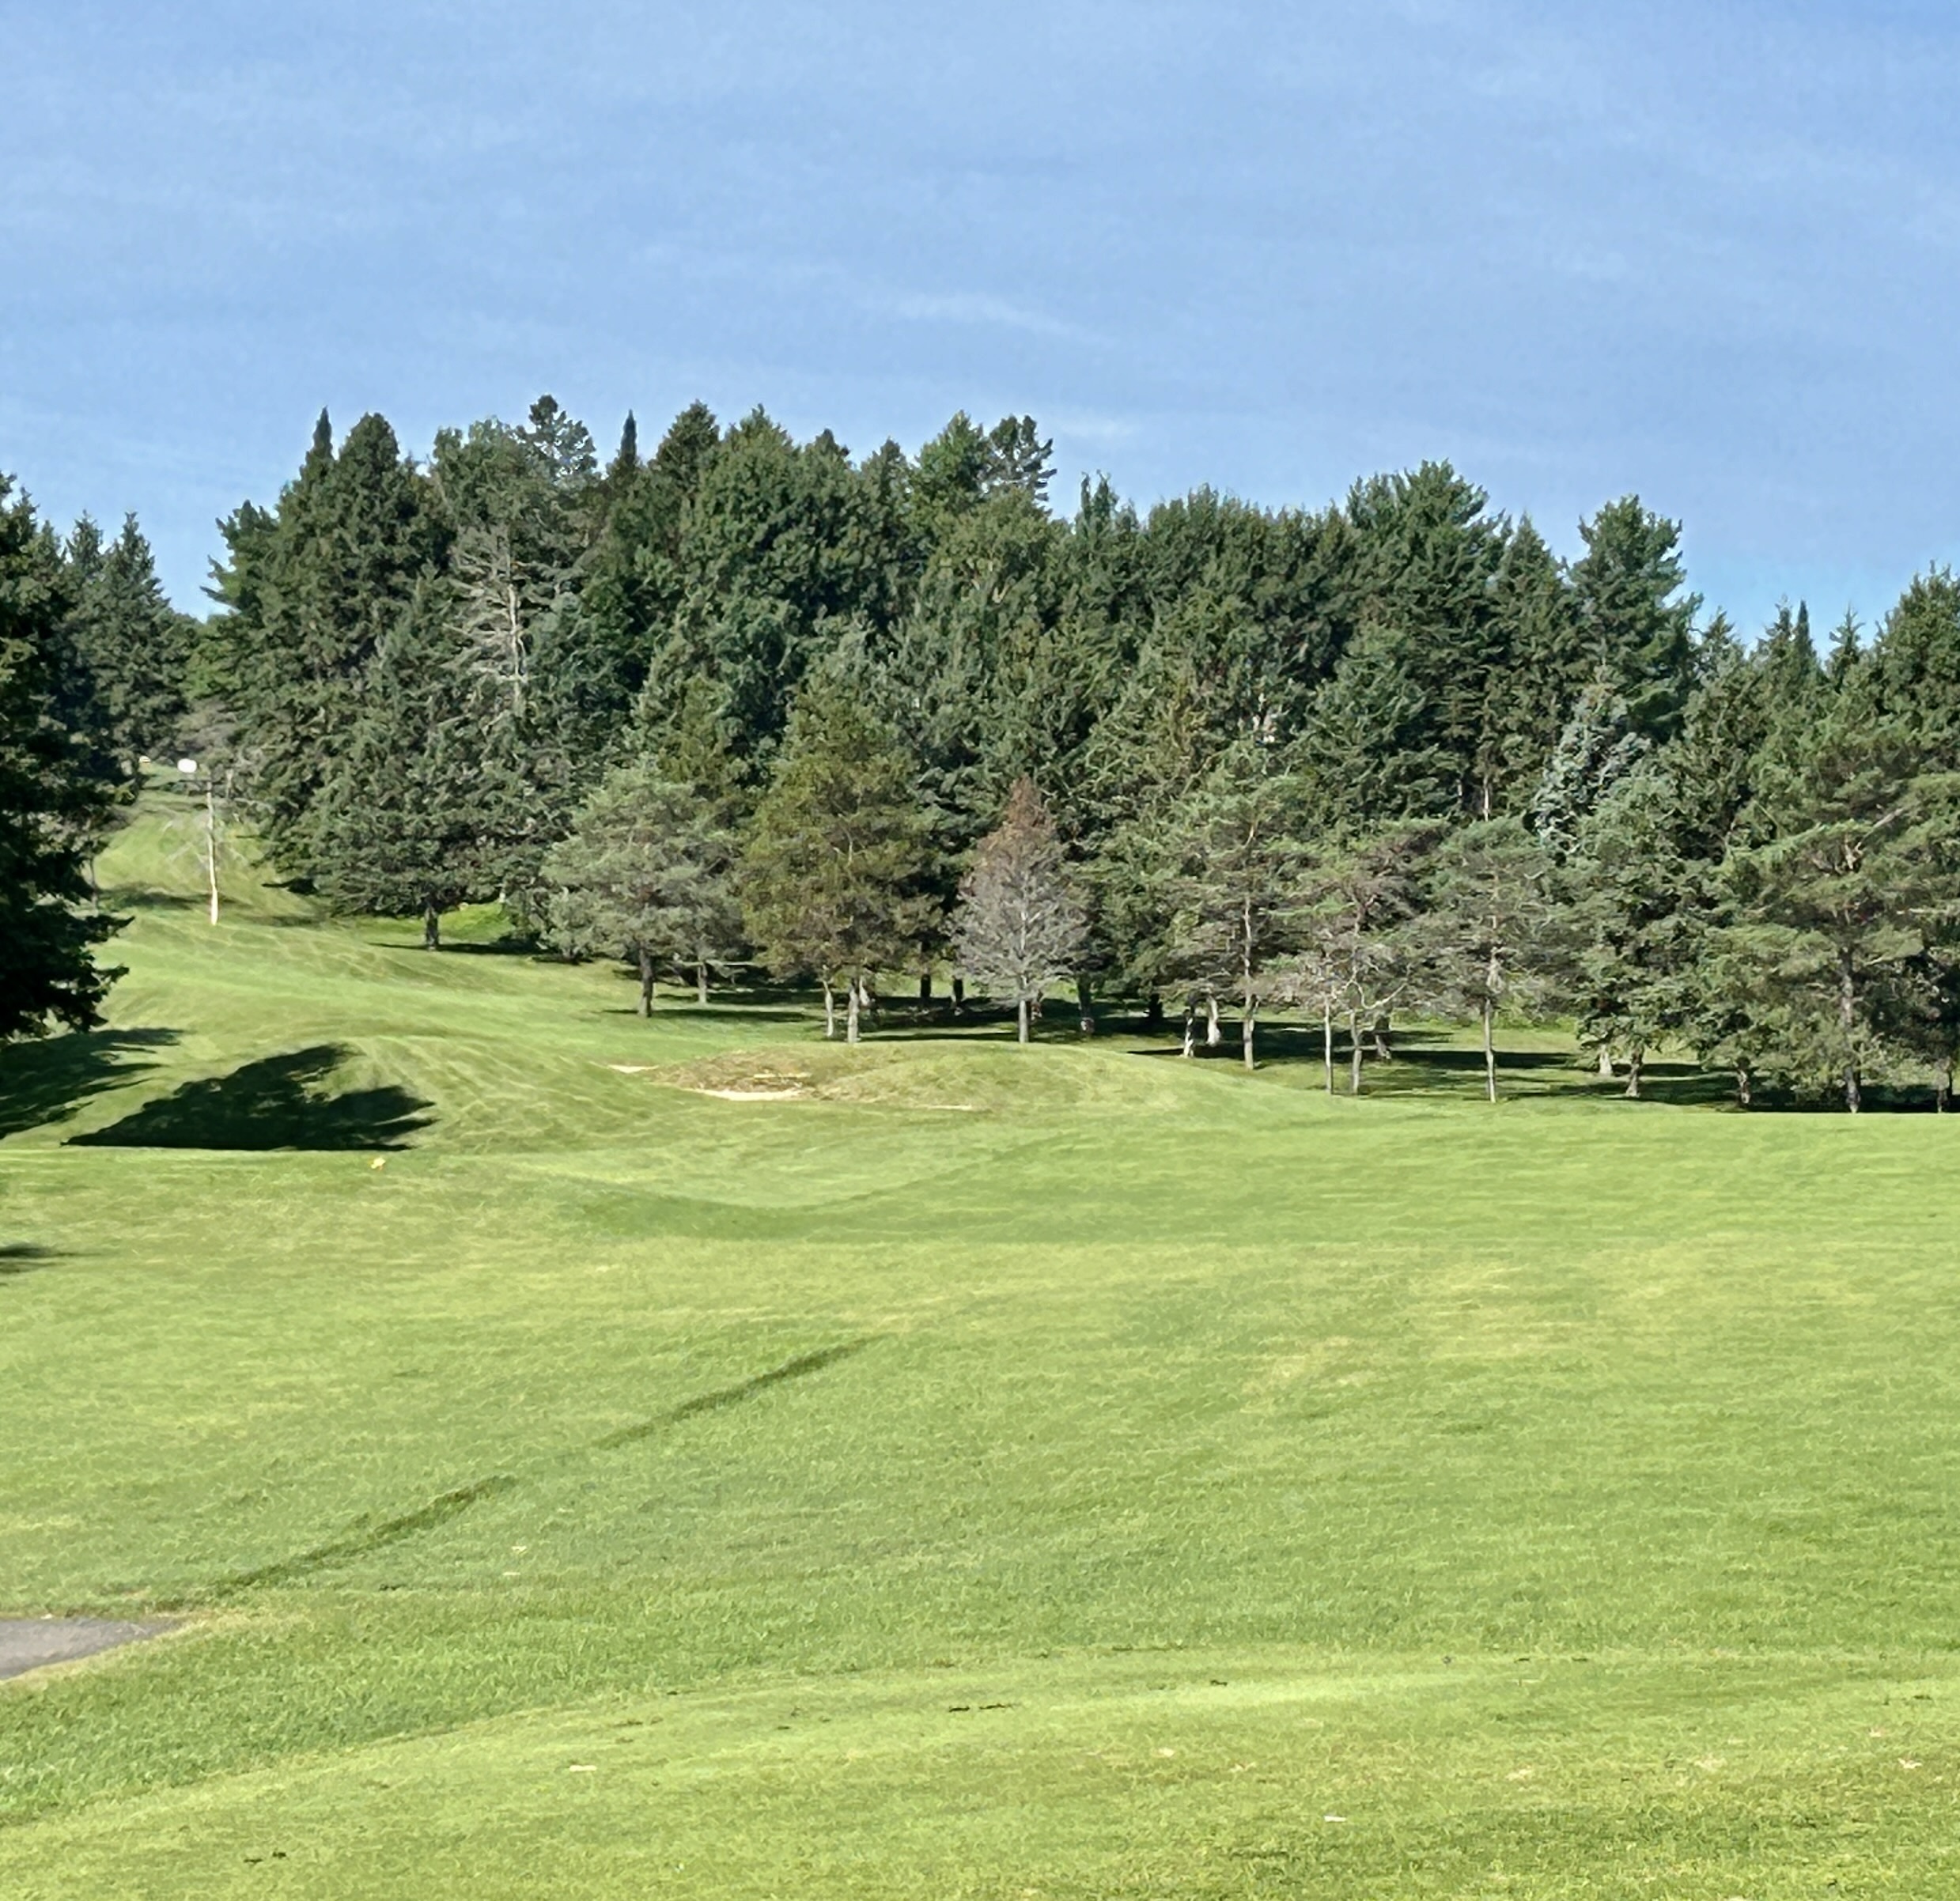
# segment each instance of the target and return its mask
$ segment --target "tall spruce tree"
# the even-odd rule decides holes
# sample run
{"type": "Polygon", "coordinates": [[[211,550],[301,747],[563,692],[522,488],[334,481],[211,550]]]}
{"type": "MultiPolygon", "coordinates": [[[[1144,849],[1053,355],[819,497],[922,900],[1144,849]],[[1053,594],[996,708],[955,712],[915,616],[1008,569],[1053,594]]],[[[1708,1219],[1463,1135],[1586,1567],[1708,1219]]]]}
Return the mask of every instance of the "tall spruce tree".
{"type": "Polygon", "coordinates": [[[1678,524],[1651,512],[1631,494],[1602,508],[1580,529],[1587,550],[1570,570],[1576,618],[1591,675],[1615,687],[1627,702],[1633,730],[1651,739],[1663,739],[1677,730],[1692,685],[1694,626],[1700,598],[1686,591],[1678,524]]]}
{"type": "Polygon", "coordinates": [[[1648,1055],[1666,1040],[1686,1030],[1693,1017],[1696,972],[1706,951],[1712,865],[1694,856],[1686,842],[1670,751],[1642,760],[1582,821],[1564,867],[1576,942],[1572,987],[1580,1045],[1599,1052],[1602,1077],[1610,1075],[1613,1055],[1621,1055],[1628,1066],[1627,1097],[1640,1098],[1648,1055]]]}
{"type": "Polygon", "coordinates": [[[76,581],[72,636],[100,701],[105,741],[118,756],[131,765],[140,757],[164,754],[172,746],[185,713],[195,624],[171,607],[158,580],[149,546],[131,513],[115,539],[105,543],[85,517],[69,542],[69,557],[76,581]]]}
{"type": "Polygon", "coordinates": [[[1725,932],[1727,955],[1778,1034],[1764,1062],[1800,1087],[1833,1081],[1848,1110],[1860,1110],[1870,1080],[1887,1067],[1887,999],[1909,977],[1924,943],[1920,913],[1943,902],[1951,873],[1928,843],[1926,803],[1909,736],[1880,711],[1856,678],[1829,697],[1813,717],[1776,735],[1749,818],[1754,839],[1731,851],[1723,867],[1734,920],[1725,932]]]}
{"type": "Polygon", "coordinates": [[[895,732],[868,708],[861,688],[835,671],[813,675],[798,697],[777,767],[758,805],[744,854],[743,885],[748,932],[768,964],[781,975],[813,973],[823,987],[827,1036],[834,1034],[834,989],[846,987],[847,1041],[858,1041],[861,1011],[876,973],[903,962],[924,930],[933,901],[920,887],[927,868],[927,818],[916,793],[914,764],[895,732]]]}
{"type": "Polygon", "coordinates": [[[613,769],[579,809],[570,833],[544,860],[544,876],[557,894],[553,916],[563,943],[576,950],[608,949],[634,962],[639,975],[639,1013],[650,1015],[656,971],[670,966],[692,979],[699,1004],[707,1003],[710,973],[732,959],[740,947],[741,915],[733,887],[736,837],[717,807],[690,784],[667,777],[653,760],[639,759],[613,769]]]}
{"type": "Polygon", "coordinates": [[[453,604],[446,583],[426,580],[375,652],[364,678],[360,711],[342,740],[339,758],[313,810],[312,853],[324,889],[335,904],[350,911],[422,918],[425,948],[440,947],[441,916],[460,905],[497,896],[484,860],[494,818],[479,733],[468,711],[469,682],[459,663],[453,637],[453,604]]]}
{"type": "Polygon", "coordinates": [[[377,414],[361,418],[336,453],[329,420],[323,413],[301,470],[271,514],[248,505],[223,524],[229,552],[214,588],[221,609],[209,637],[202,673],[235,707],[262,754],[258,801],[260,825],[272,862],[289,874],[322,879],[331,871],[323,856],[323,796],[346,754],[362,704],[366,672],[383,638],[399,622],[418,582],[439,569],[446,535],[424,479],[400,452],[392,428],[377,414]]]}
{"type": "Polygon", "coordinates": [[[118,787],[88,736],[70,723],[62,707],[62,684],[76,663],[70,648],[70,602],[59,548],[8,477],[0,476],[0,1040],[42,1033],[53,1022],[81,1030],[96,1022],[102,998],[119,972],[98,963],[93,951],[120,925],[92,905],[88,866],[117,803],[118,787]]]}

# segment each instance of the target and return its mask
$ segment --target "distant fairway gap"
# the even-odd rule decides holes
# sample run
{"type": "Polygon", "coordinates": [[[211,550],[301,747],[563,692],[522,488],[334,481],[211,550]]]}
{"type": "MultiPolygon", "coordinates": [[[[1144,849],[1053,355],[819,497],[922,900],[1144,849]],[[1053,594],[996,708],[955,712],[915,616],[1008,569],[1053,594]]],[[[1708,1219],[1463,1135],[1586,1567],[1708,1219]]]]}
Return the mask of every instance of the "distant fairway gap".
{"type": "Polygon", "coordinates": [[[1353,1099],[1322,1092],[1316,1026],[1272,1024],[1253,1075],[1124,1022],[1085,1042],[1068,1007],[1016,1049],[1011,1022],[888,1007],[856,1052],[825,1044],[813,999],[664,990],[644,1022],[624,967],[562,965],[496,948],[493,921],[464,916],[431,954],[414,924],[346,925],[238,871],[215,928],[153,818],[102,859],[105,900],[132,916],[107,1028],[0,1054],[0,1616],[170,1633],[0,1681],[0,1895],[16,1898],[504,1897],[1829,1897],[1960,1895],[1960,1284],[1951,1231],[1960,1122],[1934,1115],[1739,1113],[1685,1067],[1655,1066],[1648,1102],[1621,1102],[1550,1031],[1505,1033],[1505,1101],[1485,1105],[1476,1039],[1417,1028],[1353,1099]]]}

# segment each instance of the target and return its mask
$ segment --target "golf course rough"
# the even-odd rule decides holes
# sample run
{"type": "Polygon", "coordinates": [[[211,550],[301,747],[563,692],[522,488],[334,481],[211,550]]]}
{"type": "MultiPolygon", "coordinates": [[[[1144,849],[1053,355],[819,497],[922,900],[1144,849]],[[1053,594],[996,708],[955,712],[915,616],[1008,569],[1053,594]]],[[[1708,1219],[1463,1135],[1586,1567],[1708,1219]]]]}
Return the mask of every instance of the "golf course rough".
{"type": "Polygon", "coordinates": [[[0,1682],[0,1893],[15,1901],[124,1897],[1117,1896],[1835,1897],[1960,1894],[1960,1307],[1953,1118],[1740,1114],[1687,1099],[1618,1102],[1560,1057],[1557,1037],[1514,1034],[1505,1103],[1479,1102],[1474,1056],[1412,1045],[1359,1102],[1322,1096],[1307,1036],[1254,1076],[1123,1034],[1014,1049],[997,1023],[932,1034],[897,1016],[859,1052],[826,1048],[803,998],[668,993],[642,1023],[627,973],[497,952],[490,919],[429,954],[413,925],[348,925],[242,879],[214,929],[166,833],[144,818],[102,860],[107,901],[131,916],[108,1028],[0,1056],[0,1614],[170,1626],[165,1635],[0,1682]]]}

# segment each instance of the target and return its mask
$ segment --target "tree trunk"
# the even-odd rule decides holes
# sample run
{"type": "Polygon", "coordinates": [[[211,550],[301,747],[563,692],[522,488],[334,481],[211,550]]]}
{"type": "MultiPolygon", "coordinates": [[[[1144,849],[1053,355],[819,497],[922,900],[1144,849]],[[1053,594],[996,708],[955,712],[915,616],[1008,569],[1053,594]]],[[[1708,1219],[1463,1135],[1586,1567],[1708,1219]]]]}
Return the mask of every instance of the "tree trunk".
{"type": "Polygon", "coordinates": [[[919,981],[918,1000],[921,1005],[931,1003],[933,994],[933,978],[932,971],[929,969],[921,973],[919,981]]]}
{"type": "Polygon", "coordinates": [[[708,968],[705,962],[698,961],[695,966],[697,1001],[698,1006],[706,1007],[709,1002],[709,992],[708,968]]]}
{"type": "Polygon", "coordinates": [[[1187,999],[1184,1015],[1181,1054],[1186,1059],[1194,1057],[1196,1032],[1196,1006],[1194,999],[1187,999]]]}
{"type": "Polygon", "coordinates": [[[1030,1041],[1030,1000],[1024,993],[1019,1000],[1017,1008],[1017,1041],[1024,1045],[1030,1041]]]}
{"type": "Polygon", "coordinates": [[[1630,1050],[1629,1063],[1629,1079],[1624,1094],[1626,1099],[1641,1100],[1644,1056],[1644,1049],[1637,1045],[1630,1050]]]}
{"type": "Polygon", "coordinates": [[[1335,1093],[1332,1008],[1330,1001],[1323,1000],[1322,1027],[1323,1060],[1326,1092],[1330,1098],[1335,1093]]]}
{"type": "Polygon", "coordinates": [[[423,916],[424,935],[422,948],[433,951],[440,948],[440,913],[433,901],[426,899],[423,916]]]}
{"type": "Polygon", "coordinates": [[[1244,1000],[1241,1020],[1242,1052],[1243,1066],[1250,1071],[1256,1068],[1255,1049],[1256,1002],[1249,993],[1244,1000]]]}
{"type": "Polygon", "coordinates": [[[1602,1044],[1599,1050],[1597,1072],[1599,1080],[1608,1081],[1614,1079],[1615,1072],[1610,1047],[1602,1044]]]}
{"type": "Polygon", "coordinates": [[[1488,1101],[1494,1104],[1498,1098],[1494,1038],[1495,998],[1500,993],[1503,973],[1500,947],[1494,935],[1489,950],[1481,1011],[1488,1101]]]}
{"type": "Polygon", "coordinates": [[[1215,992],[1208,992],[1206,998],[1207,1017],[1206,1042],[1208,1047],[1216,1047],[1222,1042],[1223,1034],[1217,998],[1215,992]]]}
{"type": "Polygon", "coordinates": [[[1372,1031],[1375,1057],[1378,1061],[1387,1062],[1394,1060],[1391,1042],[1391,1017],[1390,1013],[1384,1012],[1374,1021],[1372,1031]]]}
{"type": "Polygon", "coordinates": [[[1751,1075],[1746,1063],[1738,1062],[1735,1067],[1738,1105],[1746,1110],[1752,1105],[1751,1075]]]}
{"type": "Polygon", "coordinates": [[[823,980],[825,1024],[824,1034],[826,1040],[834,1040],[835,1036],[835,1015],[834,989],[827,977],[823,980]]]}
{"type": "Polygon", "coordinates": [[[650,951],[643,946],[638,949],[639,980],[638,1014],[644,1019],[650,1017],[655,978],[654,962],[650,951]]]}
{"type": "Polygon", "coordinates": [[[1361,1093],[1363,1054],[1358,1014],[1352,1010],[1346,1015],[1350,1040],[1350,1059],[1349,1094],[1356,1097],[1361,1093]]]}
{"type": "Polygon", "coordinates": [[[952,1009],[955,1016],[963,1016],[965,1012],[965,996],[963,977],[955,975],[952,981],[952,1009]]]}
{"type": "Polygon", "coordinates": [[[1844,1076],[1845,1099],[1848,1112],[1856,1115],[1862,1108],[1860,1079],[1857,1066],[1850,1053],[1853,1046],[1856,1015],[1856,980],[1849,955],[1841,954],[1839,1011],[1840,1023],[1847,1053],[1844,1076]]]}
{"type": "Polygon", "coordinates": [[[1080,1034],[1086,1037],[1093,1037],[1097,1033],[1097,1022],[1094,1008],[1092,982],[1088,977],[1078,977],[1076,986],[1079,1011],[1078,1026],[1080,1034]]]}
{"type": "Polygon", "coordinates": [[[857,977],[853,975],[849,981],[847,990],[846,1040],[848,1045],[855,1045],[860,1042],[861,1015],[861,992],[857,977]]]}
{"type": "Polygon", "coordinates": [[[1163,1001],[1160,993],[1153,990],[1148,993],[1145,1000],[1145,1019],[1146,1027],[1152,1029],[1161,1026],[1164,1019],[1163,1001]]]}
{"type": "Polygon", "coordinates": [[[1936,1072],[1936,1111],[1943,1115],[1947,1112],[1951,1098],[1954,1071],[1954,1060],[1949,1055],[1939,1065],[1936,1072]]]}
{"type": "MultiPolygon", "coordinates": [[[[218,871],[218,823],[215,804],[215,782],[207,779],[206,864],[208,890],[208,922],[214,927],[219,922],[220,900],[218,871]]],[[[90,882],[93,890],[93,859],[90,862],[90,882]]]]}

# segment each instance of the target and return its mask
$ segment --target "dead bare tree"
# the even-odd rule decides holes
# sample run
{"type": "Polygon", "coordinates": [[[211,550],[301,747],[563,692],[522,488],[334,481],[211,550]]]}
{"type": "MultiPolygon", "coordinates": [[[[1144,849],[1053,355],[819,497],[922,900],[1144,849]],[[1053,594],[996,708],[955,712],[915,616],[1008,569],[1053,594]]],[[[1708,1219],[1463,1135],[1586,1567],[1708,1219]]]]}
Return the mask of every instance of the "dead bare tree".
{"type": "Polygon", "coordinates": [[[978,845],[974,865],[963,883],[954,937],[963,968],[996,995],[1012,1000],[1016,1008],[1018,1041],[1029,1041],[1031,1009],[1050,985],[1074,974],[1086,936],[1086,913],[1069,875],[1063,849],[1033,781],[1023,778],[1012,788],[1001,824],[978,845]]]}

